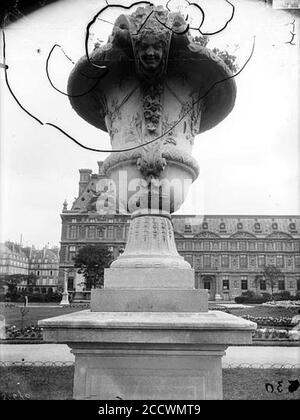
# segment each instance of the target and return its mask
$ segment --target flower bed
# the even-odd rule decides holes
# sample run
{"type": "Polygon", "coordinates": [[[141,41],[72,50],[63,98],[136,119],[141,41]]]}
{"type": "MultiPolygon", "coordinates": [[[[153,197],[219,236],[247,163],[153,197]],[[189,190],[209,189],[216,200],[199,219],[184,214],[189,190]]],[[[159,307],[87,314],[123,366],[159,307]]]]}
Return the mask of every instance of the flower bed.
{"type": "Polygon", "coordinates": [[[262,304],[263,306],[278,307],[284,307],[286,308],[291,307],[295,307],[299,306],[300,308],[300,301],[298,300],[284,300],[280,301],[272,301],[266,302],[262,304]]]}
{"type": "Polygon", "coordinates": [[[20,329],[15,326],[10,326],[6,327],[6,339],[36,339],[41,340],[43,339],[42,334],[42,330],[40,327],[31,325],[33,326],[28,326],[24,328],[20,329]]]}
{"type": "Polygon", "coordinates": [[[300,332],[298,331],[289,331],[284,329],[264,328],[262,329],[258,329],[253,332],[252,337],[254,340],[258,340],[287,341],[285,340],[291,341],[300,340],[300,332]]]}
{"type": "Polygon", "coordinates": [[[287,327],[291,327],[293,326],[292,321],[292,319],[287,317],[257,317],[248,315],[244,315],[243,318],[250,321],[257,323],[260,326],[271,326],[276,327],[274,326],[287,327]]]}

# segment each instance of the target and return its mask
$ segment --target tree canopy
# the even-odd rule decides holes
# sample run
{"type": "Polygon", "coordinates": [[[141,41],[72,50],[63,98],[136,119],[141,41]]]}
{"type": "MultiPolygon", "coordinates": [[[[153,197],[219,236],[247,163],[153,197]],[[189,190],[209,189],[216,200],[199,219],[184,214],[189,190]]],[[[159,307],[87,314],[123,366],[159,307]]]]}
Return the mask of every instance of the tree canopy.
{"type": "Polygon", "coordinates": [[[281,270],[275,266],[273,265],[267,265],[263,267],[265,268],[264,269],[261,274],[266,282],[266,285],[270,287],[273,295],[274,288],[276,287],[278,280],[280,280],[283,276],[283,274],[281,270]]]}
{"type": "Polygon", "coordinates": [[[84,275],[86,289],[89,290],[95,287],[103,288],[104,276],[104,268],[108,268],[113,259],[112,252],[106,247],[102,245],[86,245],[80,249],[74,259],[74,266],[79,269],[78,272],[84,275]]]}
{"type": "MultiPolygon", "coordinates": [[[[221,50],[218,48],[213,48],[212,50],[218,57],[222,59],[227,66],[232,72],[232,73],[236,73],[238,69],[238,65],[236,63],[236,56],[232,54],[231,54],[226,50],[221,50]]],[[[201,36],[195,36],[193,39],[194,42],[199,44],[203,47],[207,47],[207,45],[209,42],[209,37],[205,35],[201,36]]],[[[236,50],[238,47],[236,44],[235,46],[236,50]]]]}

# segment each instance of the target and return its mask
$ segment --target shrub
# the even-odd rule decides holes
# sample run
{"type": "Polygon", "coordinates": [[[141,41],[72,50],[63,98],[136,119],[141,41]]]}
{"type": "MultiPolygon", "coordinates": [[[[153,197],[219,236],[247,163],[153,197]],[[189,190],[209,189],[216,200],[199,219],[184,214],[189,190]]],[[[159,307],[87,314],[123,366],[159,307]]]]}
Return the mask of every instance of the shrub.
{"type": "Polygon", "coordinates": [[[255,297],[255,292],[250,290],[246,290],[248,291],[242,292],[242,296],[249,297],[247,298],[251,298],[255,297]]]}
{"type": "Polygon", "coordinates": [[[269,300],[268,297],[265,297],[261,295],[258,295],[251,291],[247,291],[249,292],[244,292],[242,295],[235,298],[235,302],[238,303],[244,303],[259,304],[267,302],[269,300]]]}
{"type": "Polygon", "coordinates": [[[282,291],[277,293],[276,292],[273,296],[275,301],[279,300],[289,300],[291,299],[291,295],[289,291],[282,291]]]}
{"type": "Polygon", "coordinates": [[[234,297],[236,298],[234,299],[236,303],[241,304],[246,303],[247,297],[245,296],[236,296],[238,297],[234,297]]]}
{"type": "Polygon", "coordinates": [[[270,293],[264,292],[263,291],[262,295],[266,300],[267,301],[271,301],[272,299],[272,295],[270,293]]]}

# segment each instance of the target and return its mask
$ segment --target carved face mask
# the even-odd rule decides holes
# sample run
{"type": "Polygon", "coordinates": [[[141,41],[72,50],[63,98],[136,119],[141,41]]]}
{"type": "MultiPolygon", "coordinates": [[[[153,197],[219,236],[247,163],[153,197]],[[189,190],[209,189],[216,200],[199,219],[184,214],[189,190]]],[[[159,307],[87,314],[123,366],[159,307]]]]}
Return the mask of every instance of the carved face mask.
{"type": "Polygon", "coordinates": [[[163,53],[163,46],[161,42],[154,37],[154,35],[149,35],[143,39],[139,46],[138,57],[143,68],[148,72],[156,72],[159,67],[162,63],[163,53]]]}

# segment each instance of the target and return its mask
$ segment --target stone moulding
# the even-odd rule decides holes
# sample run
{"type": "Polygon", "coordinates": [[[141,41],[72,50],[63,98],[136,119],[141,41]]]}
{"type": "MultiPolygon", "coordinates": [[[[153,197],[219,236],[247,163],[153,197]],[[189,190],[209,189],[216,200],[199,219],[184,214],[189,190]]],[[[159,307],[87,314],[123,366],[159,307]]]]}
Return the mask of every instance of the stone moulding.
{"type": "MultiPolygon", "coordinates": [[[[171,146],[167,147],[163,146],[161,152],[161,156],[166,159],[167,164],[171,162],[180,166],[184,166],[184,168],[191,173],[193,181],[198,177],[199,173],[199,166],[196,160],[190,155],[184,151],[171,146]]],[[[135,150],[123,152],[118,152],[114,153],[107,157],[103,164],[103,171],[107,176],[111,170],[116,168],[117,166],[133,162],[137,162],[141,155],[141,149],[135,149],[135,150]]]]}

